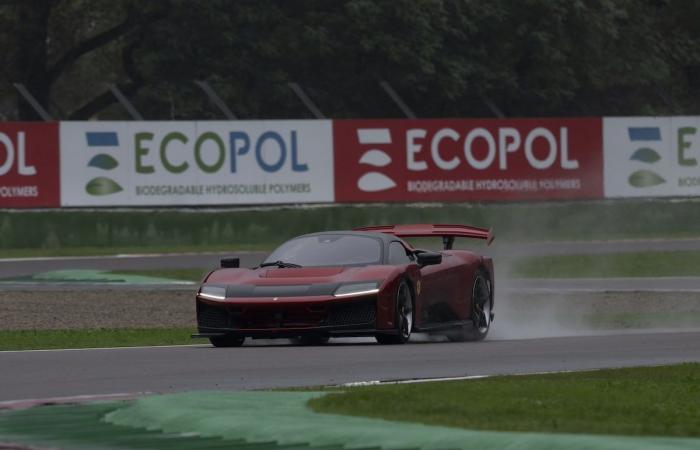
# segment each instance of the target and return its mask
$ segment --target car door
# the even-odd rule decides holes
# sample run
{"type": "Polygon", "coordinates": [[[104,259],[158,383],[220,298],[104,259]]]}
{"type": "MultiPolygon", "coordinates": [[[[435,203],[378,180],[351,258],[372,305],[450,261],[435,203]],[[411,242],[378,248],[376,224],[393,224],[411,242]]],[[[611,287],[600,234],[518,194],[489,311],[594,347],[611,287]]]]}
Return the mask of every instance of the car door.
{"type": "Polygon", "coordinates": [[[451,261],[452,256],[447,252],[441,252],[443,256],[443,261],[441,264],[425,266],[420,269],[422,284],[422,300],[423,304],[422,321],[422,325],[431,325],[458,320],[460,320],[452,306],[454,294],[455,277],[458,275],[456,271],[452,269],[453,261],[451,261]]]}

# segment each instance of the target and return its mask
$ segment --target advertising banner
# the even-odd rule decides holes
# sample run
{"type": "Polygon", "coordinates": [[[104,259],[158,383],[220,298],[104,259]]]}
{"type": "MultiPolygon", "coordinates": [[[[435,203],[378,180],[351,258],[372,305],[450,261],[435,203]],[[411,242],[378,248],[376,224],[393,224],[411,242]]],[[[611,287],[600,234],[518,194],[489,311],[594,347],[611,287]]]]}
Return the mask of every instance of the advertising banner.
{"type": "Polygon", "coordinates": [[[461,119],[409,120],[338,120],[333,123],[335,150],[335,185],[336,201],[346,202],[399,201],[461,201],[601,198],[603,194],[602,166],[603,158],[601,118],[581,119],[521,119],[483,120],[461,119]]]}
{"type": "Polygon", "coordinates": [[[38,123],[8,122],[0,124],[0,208],[23,208],[56,207],[60,206],[59,178],[59,156],[58,123],[38,123]]]}
{"type": "Polygon", "coordinates": [[[605,166],[604,170],[605,190],[606,197],[700,196],[700,117],[624,117],[620,118],[604,118],[605,166]]]}
{"type": "Polygon", "coordinates": [[[271,204],[333,201],[333,150],[331,121],[209,121],[205,122],[61,122],[61,151],[62,206],[208,205],[271,204]]]}

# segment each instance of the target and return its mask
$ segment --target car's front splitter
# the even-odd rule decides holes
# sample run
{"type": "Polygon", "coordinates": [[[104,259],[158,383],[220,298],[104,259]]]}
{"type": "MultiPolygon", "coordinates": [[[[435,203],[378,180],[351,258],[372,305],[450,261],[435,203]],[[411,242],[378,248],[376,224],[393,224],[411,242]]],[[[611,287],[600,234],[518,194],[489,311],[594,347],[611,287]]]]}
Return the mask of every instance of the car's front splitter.
{"type": "Polygon", "coordinates": [[[301,336],[310,335],[334,337],[352,337],[373,336],[379,333],[387,333],[387,330],[377,330],[374,323],[368,323],[345,326],[322,326],[316,327],[294,328],[260,329],[229,329],[207,328],[200,327],[198,333],[192,335],[193,338],[204,338],[228,336],[247,337],[255,339],[294,338],[301,336]]]}

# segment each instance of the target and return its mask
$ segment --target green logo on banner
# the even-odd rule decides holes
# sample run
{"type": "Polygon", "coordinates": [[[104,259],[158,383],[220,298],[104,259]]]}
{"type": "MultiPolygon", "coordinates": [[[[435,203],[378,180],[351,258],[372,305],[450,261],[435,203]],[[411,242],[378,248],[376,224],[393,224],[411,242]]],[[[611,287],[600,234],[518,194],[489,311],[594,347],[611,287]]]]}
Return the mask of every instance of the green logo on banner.
{"type": "MultiPolygon", "coordinates": [[[[654,164],[661,160],[661,155],[654,149],[647,146],[661,143],[662,139],[661,135],[661,131],[659,127],[629,127],[627,130],[631,142],[646,146],[635,149],[629,159],[635,161],[647,164],[654,164]]],[[[628,183],[635,188],[646,188],[659,185],[665,183],[665,179],[655,172],[651,170],[644,169],[633,172],[628,178],[628,183]]]]}
{"type": "Polygon", "coordinates": [[[108,178],[104,177],[98,177],[94,178],[88,182],[85,189],[88,194],[95,196],[100,196],[112,194],[122,191],[123,189],[119,184],[112,180],[108,178]]]}
{"type": "Polygon", "coordinates": [[[650,148],[641,148],[636,150],[629,159],[647,163],[655,163],[661,159],[660,155],[654,150],[650,148]]]}
{"type": "Polygon", "coordinates": [[[640,170],[633,173],[629,176],[628,181],[631,186],[639,188],[655,186],[666,182],[667,181],[654,172],[647,170],[640,170]]]}
{"type": "MultiPolygon", "coordinates": [[[[102,151],[115,149],[119,149],[119,141],[117,133],[112,131],[94,131],[85,133],[88,148],[102,151]]],[[[110,178],[101,176],[92,179],[86,184],[85,189],[89,195],[98,196],[102,196],[116,193],[124,190],[118,183],[110,178]]],[[[118,162],[112,155],[105,153],[98,153],[89,160],[87,166],[107,171],[112,170],[119,166],[118,162]]]]}
{"type": "Polygon", "coordinates": [[[118,165],[118,161],[110,155],[106,154],[98,154],[93,157],[88,163],[88,167],[94,167],[106,170],[110,170],[116,168],[118,165]]]}

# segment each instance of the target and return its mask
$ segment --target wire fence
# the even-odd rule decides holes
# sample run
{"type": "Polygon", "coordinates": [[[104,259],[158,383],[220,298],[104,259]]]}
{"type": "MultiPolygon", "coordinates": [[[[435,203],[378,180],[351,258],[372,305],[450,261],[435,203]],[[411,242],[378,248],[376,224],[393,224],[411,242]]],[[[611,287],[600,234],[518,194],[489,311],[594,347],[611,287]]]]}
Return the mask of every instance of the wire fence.
{"type": "MultiPolygon", "coordinates": [[[[237,116],[211,85],[207,81],[195,80],[194,84],[199,87],[217,113],[224,119],[237,120],[237,116]]],[[[34,111],[41,120],[46,121],[61,120],[61,117],[55,117],[41,104],[23,83],[13,83],[14,88],[21,97],[34,111]]],[[[328,118],[298,83],[291,82],[286,85],[315,119],[323,119],[328,118]]],[[[108,88],[115,100],[125,111],[132,120],[144,120],[144,116],[122,91],[114,84],[109,84],[108,88]]],[[[388,82],[382,80],[378,84],[387,95],[387,101],[393,102],[406,118],[416,118],[416,115],[407,104],[388,82]]]]}

